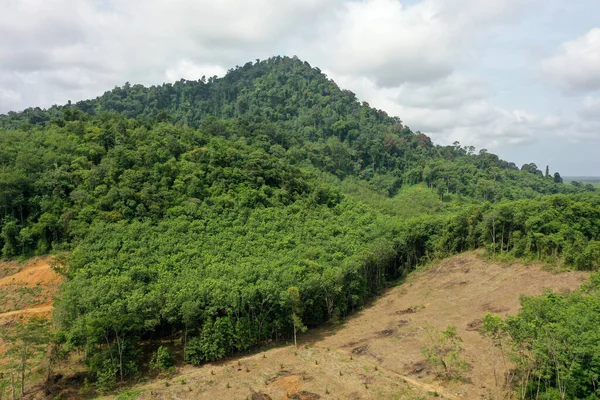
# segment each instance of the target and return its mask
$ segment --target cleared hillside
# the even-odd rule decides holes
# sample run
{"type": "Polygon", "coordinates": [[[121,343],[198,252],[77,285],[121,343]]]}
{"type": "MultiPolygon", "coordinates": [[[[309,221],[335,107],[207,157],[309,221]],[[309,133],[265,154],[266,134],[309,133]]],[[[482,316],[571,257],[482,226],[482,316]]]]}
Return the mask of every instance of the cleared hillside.
{"type": "Polygon", "coordinates": [[[477,253],[472,252],[452,257],[423,271],[411,273],[405,283],[388,290],[369,306],[340,323],[313,330],[301,337],[298,348],[289,345],[250,355],[207,364],[199,368],[188,366],[178,369],[178,375],[169,379],[160,379],[133,387],[127,393],[140,399],[193,399],[243,399],[261,391],[274,399],[304,398],[343,399],[372,399],[465,398],[499,398],[505,389],[499,384],[505,371],[495,348],[477,332],[482,318],[489,312],[507,315],[519,311],[519,296],[540,294],[545,289],[568,292],[577,289],[590,274],[583,272],[555,273],[539,265],[507,264],[483,261],[477,253]],[[444,329],[449,325],[456,325],[459,336],[463,337],[464,357],[470,366],[465,382],[446,382],[438,379],[424,359],[420,349],[428,343],[427,328],[444,329]],[[321,397],[310,397],[310,392],[321,397]]]}

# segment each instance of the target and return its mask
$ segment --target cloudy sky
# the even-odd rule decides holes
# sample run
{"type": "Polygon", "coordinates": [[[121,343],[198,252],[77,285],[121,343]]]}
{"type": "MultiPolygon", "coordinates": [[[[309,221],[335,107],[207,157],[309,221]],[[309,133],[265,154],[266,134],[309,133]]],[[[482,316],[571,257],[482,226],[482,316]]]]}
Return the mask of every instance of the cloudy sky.
{"type": "Polygon", "coordinates": [[[546,164],[565,175],[600,175],[600,0],[589,0],[243,0],[0,0],[0,113],[35,106],[46,106],[95,97],[123,82],[150,84],[224,74],[228,68],[275,55],[295,55],[322,69],[342,87],[356,92],[360,99],[401,118],[411,128],[429,134],[436,143],[447,144],[458,140],[462,144],[485,148],[519,164],[535,161],[542,170],[546,164]]]}

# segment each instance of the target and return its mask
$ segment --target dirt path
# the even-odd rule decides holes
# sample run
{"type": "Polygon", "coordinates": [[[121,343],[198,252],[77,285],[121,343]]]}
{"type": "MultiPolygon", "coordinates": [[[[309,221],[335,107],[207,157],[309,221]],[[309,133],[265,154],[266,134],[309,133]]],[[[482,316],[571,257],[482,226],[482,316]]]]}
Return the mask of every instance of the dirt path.
{"type": "Polygon", "coordinates": [[[41,314],[51,315],[53,308],[52,304],[43,304],[19,310],[16,310],[0,314],[0,322],[9,319],[13,319],[18,316],[30,316],[34,315],[41,314]]]}
{"type": "Polygon", "coordinates": [[[172,379],[158,379],[131,389],[142,392],[137,399],[246,399],[259,392],[266,394],[272,399],[428,399],[439,398],[454,399],[501,398],[503,387],[495,382],[494,376],[503,376],[504,370],[495,349],[477,331],[485,313],[514,314],[519,310],[519,296],[540,294],[545,288],[561,291],[574,291],[590,275],[580,272],[555,274],[538,266],[512,265],[483,261],[474,253],[466,253],[446,260],[429,270],[411,274],[405,283],[389,290],[369,306],[339,324],[312,330],[302,336],[299,347],[285,346],[238,358],[199,367],[186,366],[181,368],[178,376],[172,379]],[[443,329],[453,324],[464,341],[464,357],[470,366],[464,382],[445,382],[438,379],[423,358],[421,350],[427,342],[426,329],[443,329]]]}

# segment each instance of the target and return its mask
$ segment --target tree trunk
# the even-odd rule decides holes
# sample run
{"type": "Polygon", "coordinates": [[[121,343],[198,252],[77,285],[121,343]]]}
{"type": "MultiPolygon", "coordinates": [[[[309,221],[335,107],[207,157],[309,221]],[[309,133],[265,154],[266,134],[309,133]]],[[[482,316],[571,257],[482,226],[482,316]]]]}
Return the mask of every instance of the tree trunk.
{"type": "Polygon", "coordinates": [[[25,380],[26,360],[26,354],[27,348],[25,344],[24,344],[21,361],[21,394],[22,398],[24,396],[25,388],[25,380]]]}
{"type": "Polygon", "coordinates": [[[294,344],[297,349],[297,342],[296,329],[296,325],[294,322],[294,344]]]}
{"type": "Polygon", "coordinates": [[[331,319],[333,311],[333,305],[334,301],[333,300],[333,295],[331,298],[328,296],[326,296],[325,299],[328,314],[328,318],[331,319]]]}
{"type": "Polygon", "coordinates": [[[119,362],[120,380],[122,384],[124,382],[123,373],[123,368],[122,353],[122,349],[123,351],[121,344],[118,334],[116,330],[114,330],[115,332],[118,350],[119,356],[119,362]]]}

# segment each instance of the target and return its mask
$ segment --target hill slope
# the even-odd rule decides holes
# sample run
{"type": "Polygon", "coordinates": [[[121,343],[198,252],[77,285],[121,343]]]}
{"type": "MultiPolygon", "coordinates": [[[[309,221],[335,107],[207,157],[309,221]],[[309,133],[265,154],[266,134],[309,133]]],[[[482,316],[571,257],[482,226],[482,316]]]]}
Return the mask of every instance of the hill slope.
{"type": "Polygon", "coordinates": [[[445,260],[422,272],[412,273],[404,284],[387,291],[371,305],[348,319],[341,325],[333,325],[313,331],[303,337],[297,350],[291,345],[196,368],[183,367],[176,377],[169,380],[163,379],[131,388],[131,392],[140,392],[138,399],[163,398],[244,398],[254,391],[270,395],[272,399],[287,399],[300,392],[319,394],[322,399],[337,398],[369,399],[373,398],[400,399],[434,398],[436,391],[441,398],[501,398],[506,389],[501,385],[505,367],[490,340],[482,338],[477,330],[484,315],[490,311],[502,314],[515,314],[519,308],[519,296],[540,294],[544,289],[553,289],[560,292],[576,290],[589,274],[577,272],[556,274],[546,271],[537,265],[507,264],[485,262],[472,252],[445,260]],[[439,382],[420,351],[428,342],[427,329],[444,329],[454,324],[463,340],[464,357],[471,367],[466,374],[468,382],[439,382]],[[496,383],[495,376],[501,381],[496,383]]]}

